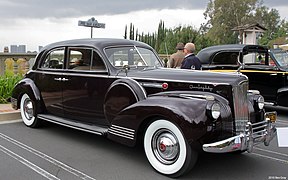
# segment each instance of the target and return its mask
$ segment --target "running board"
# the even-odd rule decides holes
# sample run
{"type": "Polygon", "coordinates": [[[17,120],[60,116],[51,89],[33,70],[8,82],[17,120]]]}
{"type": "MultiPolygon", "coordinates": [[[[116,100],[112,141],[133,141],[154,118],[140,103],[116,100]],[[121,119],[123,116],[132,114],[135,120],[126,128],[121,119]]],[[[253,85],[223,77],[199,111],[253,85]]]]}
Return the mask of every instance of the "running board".
{"type": "Polygon", "coordinates": [[[81,123],[68,119],[52,115],[46,114],[38,114],[38,118],[46,121],[61,125],[71,128],[72,128],[83,131],[99,135],[103,135],[102,136],[106,135],[108,131],[108,126],[107,128],[99,126],[89,124],[81,123]]]}

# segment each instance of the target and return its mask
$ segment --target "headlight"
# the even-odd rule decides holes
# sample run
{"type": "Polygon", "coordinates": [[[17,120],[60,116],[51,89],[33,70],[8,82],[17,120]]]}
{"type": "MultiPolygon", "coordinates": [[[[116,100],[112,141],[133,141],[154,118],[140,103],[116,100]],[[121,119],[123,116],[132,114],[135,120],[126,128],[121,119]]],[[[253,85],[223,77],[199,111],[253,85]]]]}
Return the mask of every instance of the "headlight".
{"type": "Polygon", "coordinates": [[[264,107],[264,97],[263,96],[259,96],[257,100],[258,106],[258,107],[261,111],[264,107]]]}
{"type": "Polygon", "coordinates": [[[218,103],[214,103],[211,108],[211,114],[214,119],[218,119],[220,115],[220,105],[218,103]]]}

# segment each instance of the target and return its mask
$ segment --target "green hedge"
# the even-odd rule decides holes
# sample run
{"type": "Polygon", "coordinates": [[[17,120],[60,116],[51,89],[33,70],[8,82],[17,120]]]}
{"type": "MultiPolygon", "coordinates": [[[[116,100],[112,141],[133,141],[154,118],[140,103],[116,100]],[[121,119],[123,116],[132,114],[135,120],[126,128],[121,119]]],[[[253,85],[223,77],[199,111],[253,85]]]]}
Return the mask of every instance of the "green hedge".
{"type": "Polygon", "coordinates": [[[14,75],[13,73],[6,72],[5,75],[1,76],[0,77],[0,103],[8,103],[8,100],[11,96],[12,91],[17,82],[19,82],[23,77],[24,76],[17,74],[18,75],[14,75]]]}

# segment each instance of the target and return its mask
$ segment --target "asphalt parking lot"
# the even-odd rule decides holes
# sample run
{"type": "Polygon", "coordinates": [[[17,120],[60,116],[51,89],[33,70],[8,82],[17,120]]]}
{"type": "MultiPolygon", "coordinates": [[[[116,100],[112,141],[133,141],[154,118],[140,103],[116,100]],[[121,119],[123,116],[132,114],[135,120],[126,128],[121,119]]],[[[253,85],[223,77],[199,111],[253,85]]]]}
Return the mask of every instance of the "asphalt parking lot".
{"type": "MultiPolygon", "coordinates": [[[[121,179],[125,180],[146,179],[156,180],[171,179],[154,171],[147,161],[142,147],[130,148],[113,142],[108,140],[103,137],[48,123],[41,128],[37,129],[27,128],[18,118],[13,121],[2,121],[0,125],[0,169],[1,179],[7,180],[12,179],[30,180],[53,179],[73,180],[74,179],[102,180],[121,179]]],[[[277,137],[271,143],[269,147],[262,145],[257,145],[252,153],[234,154],[213,154],[201,153],[196,165],[190,173],[179,178],[180,179],[262,179],[288,179],[288,147],[278,147],[277,137]]],[[[278,127],[288,127],[288,113],[280,111],[277,124],[278,127]]]]}

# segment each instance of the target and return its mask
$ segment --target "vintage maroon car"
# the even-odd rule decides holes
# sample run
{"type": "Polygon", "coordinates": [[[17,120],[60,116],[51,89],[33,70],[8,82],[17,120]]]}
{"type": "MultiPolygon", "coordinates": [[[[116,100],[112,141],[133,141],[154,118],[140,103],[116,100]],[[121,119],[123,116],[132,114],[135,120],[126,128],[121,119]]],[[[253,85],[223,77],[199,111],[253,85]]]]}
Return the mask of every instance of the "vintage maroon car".
{"type": "Polygon", "coordinates": [[[195,164],[199,150],[207,152],[220,153],[252,151],[253,145],[261,142],[268,146],[275,133],[275,126],[276,114],[272,112],[267,112],[263,109],[264,100],[258,91],[248,91],[248,78],[240,73],[217,73],[200,71],[163,68],[163,64],[153,49],[149,46],[140,42],[121,39],[82,39],[55,43],[47,46],[37,55],[35,65],[15,87],[12,96],[12,104],[15,109],[20,108],[24,124],[29,127],[36,127],[44,120],[77,129],[105,136],[109,139],[130,146],[135,146],[137,142],[143,144],[147,158],[154,169],[163,174],[173,177],[179,176],[191,169],[195,164]]]}

